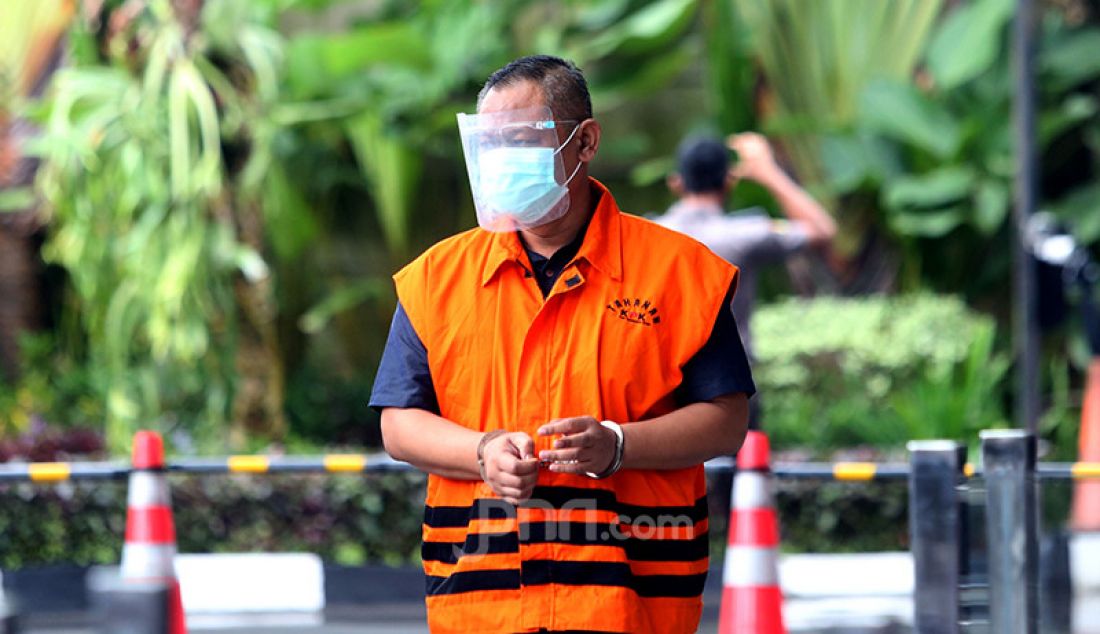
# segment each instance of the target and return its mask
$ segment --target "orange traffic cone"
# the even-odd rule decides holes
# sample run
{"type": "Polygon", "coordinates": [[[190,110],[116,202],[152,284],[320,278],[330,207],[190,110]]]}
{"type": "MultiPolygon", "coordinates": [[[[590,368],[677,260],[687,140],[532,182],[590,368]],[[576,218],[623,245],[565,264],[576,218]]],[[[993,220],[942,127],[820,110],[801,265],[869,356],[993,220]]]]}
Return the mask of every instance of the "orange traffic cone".
{"type": "Polygon", "coordinates": [[[126,536],[122,554],[121,575],[123,582],[160,582],[168,586],[168,634],[187,634],[179,584],[174,570],[174,559],[176,552],[176,539],[172,514],[169,489],[164,472],[165,466],[163,442],[159,434],[148,431],[139,431],[134,438],[132,461],[132,471],[129,482],[126,536]]]}
{"type": "Polygon", "coordinates": [[[782,597],[778,582],[777,551],[779,540],[777,519],[770,487],[769,444],[766,435],[758,431],[749,431],[745,441],[737,456],[737,471],[733,485],[728,542],[724,566],[723,594],[719,618],[719,634],[786,634],[782,616],[782,597]]]}
{"type": "MultiPolygon", "coordinates": [[[[1079,435],[1079,450],[1078,459],[1083,462],[1100,462],[1100,359],[1094,358],[1088,368],[1079,435]]],[[[1076,481],[1075,486],[1072,511],[1072,527],[1078,531],[1100,531],[1100,481],[1095,480],[1076,481]]]]}

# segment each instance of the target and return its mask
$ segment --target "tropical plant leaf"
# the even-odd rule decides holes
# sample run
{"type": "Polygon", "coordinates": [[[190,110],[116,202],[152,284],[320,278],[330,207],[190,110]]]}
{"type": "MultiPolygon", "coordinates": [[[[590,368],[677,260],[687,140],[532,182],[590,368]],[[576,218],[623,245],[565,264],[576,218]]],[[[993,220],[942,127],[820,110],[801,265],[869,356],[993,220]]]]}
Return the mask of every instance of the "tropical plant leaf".
{"type": "Polygon", "coordinates": [[[1038,125],[1038,135],[1041,143],[1045,144],[1060,136],[1076,126],[1094,117],[1100,108],[1095,97],[1081,94],[1075,94],[1070,96],[1056,109],[1043,110],[1040,114],[1038,125]]]}
{"type": "Polygon", "coordinates": [[[890,224],[893,230],[898,234],[929,238],[941,238],[962,224],[964,219],[963,209],[959,206],[947,209],[935,211],[907,212],[899,212],[890,216],[890,224]]]}
{"type": "Polygon", "coordinates": [[[388,280],[374,278],[360,281],[339,287],[331,292],[323,299],[303,314],[298,323],[300,329],[307,334],[314,334],[323,330],[331,320],[335,316],[358,306],[365,302],[389,297],[391,293],[391,286],[388,280]]]}
{"type": "Polygon", "coordinates": [[[1070,228],[1079,241],[1085,244],[1092,244],[1100,240],[1100,183],[1078,187],[1050,206],[1051,211],[1070,228]]]}
{"type": "Polygon", "coordinates": [[[56,46],[75,10],[75,3],[64,0],[8,0],[0,4],[0,77],[7,86],[0,86],[7,95],[0,93],[0,105],[13,96],[29,94],[49,63],[56,46]]]}
{"type": "Polygon", "coordinates": [[[300,191],[291,183],[283,165],[276,163],[269,167],[265,181],[262,195],[264,215],[267,222],[265,228],[276,256],[283,260],[293,260],[319,235],[320,228],[312,210],[300,191]]]}
{"type": "Polygon", "coordinates": [[[989,236],[996,232],[1003,224],[1008,213],[1010,192],[1005,182],[997,180],[986,179],[979,184],[974,196],[974,207],[973,224],[982,234],[989,236]]]}
{"type": "MultiPolygon", "coordinates": [[[[272,157],[273,124],[266,121],[264,106],[273,96],[282,48],[277,35],[263,30],[240,5],[222,15],[244,23],[225,25],[225,32],[241,33],[243,50],[232,46],[218,51],[199,31],[191,41],[165,2],[135,17],[143,34],[138,51],[121,59],[95,54],[56,75],[37,151],[43,160],[35,183],[51,214],[52,233],[42,255],[67,269],[92,364],[101,375],[101,398],[108,404],[107,433],[112,449],[124,449],[136,424],[156,425],[181,407],[216,428],[227,420],[236,352],[237,316],[249,312],[251,324],[274,324],[273,297],[238,306],[236,280],[258,281],[268,274],[260,249],[263,229],[258,210],[262,189],[249,169],[251,157],[272,157]],[[221,157],[244,159],[245,168],[226,174],[221,157]]],[[[264,369],[264,377],[250,376],[279,390],[278,370],[264,369]]],[[[205,6],[215,12],[234,0],[207,0],[205,6]]],[[[268,411],[273,432],[279,412],[268,411]]],[[[253,294],[253,299],[270,292],[270,285],[253,294]]]]}
{"type": "Polygon", "coordinates": [[[396,253],[403,253],[408,246],[409,230],[415,186],[420,174],[423,159],[407,140],[387,129],[379,113],[367,111],[347,121],[346,128],[361,169],[371,185],[371,194],[376,206],[379,220],[388,246],[396,253]]]}
{"type": "Polygon", "coordinates": [[[936,80],[937,88],[944,91],[952,89],[978,76],[987,70],[996,62],[1001,51],[1004,27],[1012,15],[1015,4],[1014,0],[977,0],[960,6],[950,14],[931,39],[926,60],[930,72],[936,80]]]}
{"type": "Polygon", "coordinates": [[[706,0],[702,8],[704,13],[702,23],[706,56],[706,76],[710,95],[714,102],[712,106],[721,131],[727,134],[757,128],[754,105],[745,96],[751,94],[756,80],[756,71],[751,57],[745,25],[737,18],[732,0],[706,0]]]}
{"type": "Polygon", "coordinates": [[[883,199],[887,206],[894,209],[919,208],[929,209],[946,206],[966,198],[975,185],[976,176],[971,168],[960,166],[947,166],[921,175],[909,175],[897,178],[888,183],[884,191],[883,199]]]}
{"type": "Polygon", "coordinates": [[[602,30],[609,27],[624,14],[630,4],[629,0],[599,0],[584,3],[579,6],[575,22],[577,26],[585,30],[594,31],[602,30]]]}
{"type": "Polygon", "coordinates": [[[0,213],[11,212],[21,212],[26,211],[34,207],[36,198],[32,187],[10,187],[5,189],[0,189],[0,213]]]}
{"type": "MultiPolygon", "coordinates": [[[[799,0],[735,0],[736,9],[768,84],[769,96],[774,103],[763,126],[768,131],[777,130],[779,120],[798,123],[800,130],[778,139],[801,181],[812,187],[827,180],[821,160],[820,135],[850,128],[865,117],[860,98],[869,82],[877,80],[909,81],[941,4],[940,0],[899,0],[867,3],[856,0],[825,0],[806,2],[799,0]]],[[[946,142],[920,130],[917,134],[938,149],[953,145],[953,131],[949,127],[946,142]]]]}
{"type": "Polygon", "coordinates": [[[323,95],[332,86],[362,74],[375,65],[398,66],[424,71],[431,68],[431,43],[414,21],[369,24],[347,33],[296,36],[289,44],[287,76],[286,80],[293,95],[303,97],[323,95]],[[401,51],[401,55],[394,55],[394,51],[401,51]]]}
{"type": "Polygon", "coordinates": [[[676,169],[675,159],[669,156],[663,156],[639,163],[633,167],[630,173],[631,183],[637,186],[647,186],[659,182],[676,169]]]}
{"type": "Polygon", "coordinates": [[[825,169],[829,186],[842,193],[852,191],[869,181],[878,183],[888,177],[902,172],[896,150],[890,143],[872,135],[859,131],[846,135],[834,134],[823,137],[821,148],[821,162],[825,169]]]}
{"type": "Polygon", "coordinates": [[[1100,29],[1090,28],[1080,30],[1059,38],[1055,38],[1040,49],[1038,64],[1043,81],[1041,85],[1048,90],[1064,90],[1100,76],[1100,29]]]}
{"type": "Polygon", "coordinates": [[[594,107],[598,112],[610,110],[641,95],[649,94],[665,85],[673,78],[681,74],[684,70],[697,61],[697,53],[681,47],[641,67],[633,66],[623,72],[602,76],[599,86],[599,92],[593,97],[594,107]]]}
{"type": "Polygon", "coordinates": [[[624,19],[603,31],[584,46],[581,55],[586,59],[602,58],[613,54],[620,55],[632,55],[654,50],[666,44],[682,32],[690,23],[695,11],[696,5],[695,0],[658,0],[628,15],[624,19]]]}
{"type": "Polygon", "coordinates": [[[920,93],[914,86],[894,81],[881,80],[869,83],[860,96],[861,121],[867,128],[881,133],[891,138],[915,145],[940,158],[952,156],[958,149],[960,141],[959,125],[948,110],[941,104],[920,93]]]}

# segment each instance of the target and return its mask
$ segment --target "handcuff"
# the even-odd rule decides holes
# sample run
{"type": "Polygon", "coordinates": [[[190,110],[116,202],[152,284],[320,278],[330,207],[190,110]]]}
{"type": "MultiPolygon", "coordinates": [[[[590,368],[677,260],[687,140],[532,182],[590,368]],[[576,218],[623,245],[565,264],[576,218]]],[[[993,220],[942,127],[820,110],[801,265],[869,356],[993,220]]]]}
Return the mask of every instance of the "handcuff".
{"type": "Polygon", "coordinates": [[[616,442],[614,458],[610,465],[603,471],[599,473],[589,472],[585,472],[585,475],[594,479],[603,479],[609,477],[619,471],[622,466],[623,461],[625,438],[621,427],[618,423],[608,420],[600,421],[600,425],[610,430],[615,434],[616,442]]]}

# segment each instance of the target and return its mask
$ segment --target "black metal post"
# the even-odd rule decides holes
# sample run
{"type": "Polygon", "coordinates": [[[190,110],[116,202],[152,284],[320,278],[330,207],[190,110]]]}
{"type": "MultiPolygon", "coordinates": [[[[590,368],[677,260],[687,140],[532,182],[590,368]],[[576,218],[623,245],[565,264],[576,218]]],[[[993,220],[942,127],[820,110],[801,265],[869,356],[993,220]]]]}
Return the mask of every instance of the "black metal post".
{"type": "Polygon", "coordinates": [[[1018,0],[1014,21],[1012,56],[1014,72],[1014,100],[1013,115],[1016,165],[1013,219],[1015,227],[1013,233],[1013,332],[1016,366],[1016,417],[1018,426],[1033,433],[1037,432],[1040,396],[1039,381],[1039,332],[1038,328],[1036,274],[1032,256],[1025,244],[1025,231],[1037,200],[1038,155],[1035,145],[1036,133],[1035,112],[1034,65],[1036,13],[1034,0],[1018,0]]]}
{"type": "Polygon", "coordinates": [[[1072,630],[1072,585],[1069,546],[1069,535],[1066,531],[1060,530],[1052,533],[1045,538],[1040,546],[1039,577],[1040,623],[1043,634],[1070,634],[1072,630]]]}
{"type": "Polygon", "coordinates": [[[965,447],[952,441],[914,441],[907,444],[910,454],[909,504],[909,523],[915,575],[914,608],[914,629],[922,634],[943,634],[959,632],[959,582],[964,559],[963,544],[960,538],[964,529],[964,514],[958,489],[964,478],[965,447]]]}
{"type": "Polygon", "coordinates": [[[1038,628],[1038,537],[1037,481],[1035,477],[1036,451],[1036,436],[1021,430],[989,430],[980,432],[987,499],[986,506],[990,593],[990,620],[994,634],[1037,634],[1038,628]]]}

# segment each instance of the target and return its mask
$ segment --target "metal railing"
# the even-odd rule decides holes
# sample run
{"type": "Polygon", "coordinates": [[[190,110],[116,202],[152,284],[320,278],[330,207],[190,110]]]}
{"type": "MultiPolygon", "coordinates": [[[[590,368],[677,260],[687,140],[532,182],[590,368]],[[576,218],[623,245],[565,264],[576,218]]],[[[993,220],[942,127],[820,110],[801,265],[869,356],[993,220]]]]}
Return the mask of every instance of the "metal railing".
{"type": "MultiPolygon", "coordinates": [[[[182,459],[168,462],[165,471],[170,474],[307,474],[311,473],[352,474],[418,470],[407,463],[395,461],[384,453],[369,454],[332,454],[313,457],[299,456],[236,455],[214,458],[182,459]]],[[[773,464],[771,471],[777,478],[792,479],[830,480],[841,482],[894,481],[910,479],[913,463],[834,462],[780,462],[773,464]]],[[[47,483],[77,480],[123,479],[131,473],[131,466],[121,462],[41,462],[0,464],[0,484],[19,482],[47,483]]],[[[1035,464],[1035,476],[1040,479],[1073,480],[1100,478],[1100,462],[1050,462],[1035,464]]],[[[711,461],[706,464],[706,471],[716,473],[727,473],[733,470],[733,460],[726,458],[711,461]]],[[[982,477],[983,473],[968,463],[959,463],[963,477],[982,477]]]]}

